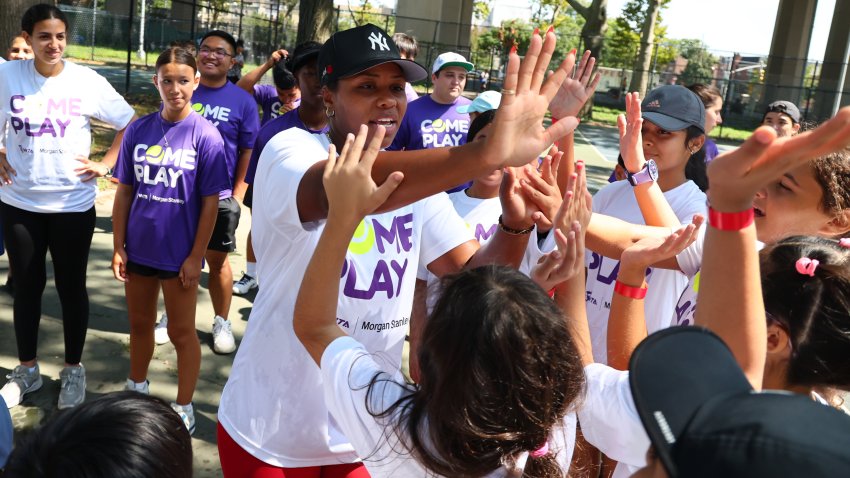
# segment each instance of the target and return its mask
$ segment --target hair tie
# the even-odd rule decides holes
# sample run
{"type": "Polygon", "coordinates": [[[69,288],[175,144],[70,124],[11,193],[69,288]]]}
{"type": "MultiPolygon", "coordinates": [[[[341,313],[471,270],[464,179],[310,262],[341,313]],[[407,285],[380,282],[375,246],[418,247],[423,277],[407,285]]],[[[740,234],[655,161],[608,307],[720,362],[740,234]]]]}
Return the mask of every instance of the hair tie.
{"type": "Polygon", "coordinates": [[[843,238],[839,240],[838,245],[843,248],[850,248],[850,238],[843,238]]]}
{"type": "Polygon", "coordinates": [[[802,257],[796,261],[796,271],[803,275],[807,275],[814,278],[816,268],[819,264],[819,261],[815,259],[811,259],[807,257],[802,257]]]}
{"type": "Polygon", "coordinates": [[[529,453],[532,458],[540,458],[546,456],[549,452],[549,448],[548,439],[546,442],[537,449],[529,453]]]}

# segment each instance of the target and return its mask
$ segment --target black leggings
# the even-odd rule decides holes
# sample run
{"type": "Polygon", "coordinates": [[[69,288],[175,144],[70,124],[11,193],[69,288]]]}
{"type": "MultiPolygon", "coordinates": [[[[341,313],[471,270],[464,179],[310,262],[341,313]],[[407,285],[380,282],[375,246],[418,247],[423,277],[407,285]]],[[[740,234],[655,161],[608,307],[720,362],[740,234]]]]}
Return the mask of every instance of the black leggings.
{"type": "Polygon", "coordinates": [[[10,265],[14,273],[15,287],[14,310],[13,314],[19,360],[25,362],[37,358],[38,329],[41,317],[41,301],[46,282],[46,252],[50,251],[53,264],[55,285],[61,302],[65,348],[65,361],[70,364],[80,363],[86,336],[89,314],[89,302],[86,286],[87,265],[96,217],[94,206],[86,212],[66,213],[41,213],[26,211],[1,202],[3,227],[10,265]]]}

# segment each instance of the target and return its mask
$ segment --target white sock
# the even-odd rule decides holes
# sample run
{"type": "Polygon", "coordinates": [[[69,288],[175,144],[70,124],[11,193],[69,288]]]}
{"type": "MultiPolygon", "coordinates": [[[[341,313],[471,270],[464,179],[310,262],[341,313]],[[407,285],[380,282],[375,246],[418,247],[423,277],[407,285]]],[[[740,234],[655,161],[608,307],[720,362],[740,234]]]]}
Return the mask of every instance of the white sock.
{"type": "Polygon", "coordinates": [[[133,382],[133,386],[135,390],[140,391],[144,390],[144,389],[147,384],[147,380],[144,381],[139,383],[140,382],[133,382]]]}
{"type": "Polygon", "coordinates": [[[256,278],[256,262],[247,262],[246,265],[246,269],[247,269],[245,274],[253,278],[256,278]]]}
{"type": "Polygon", "coordinates": [[[193,405],[190,401],[190,403],[186,405],[182,405],[178,404],[177,405],[182,408],[183,411],[188,414],[193,414],[193,405]]]}

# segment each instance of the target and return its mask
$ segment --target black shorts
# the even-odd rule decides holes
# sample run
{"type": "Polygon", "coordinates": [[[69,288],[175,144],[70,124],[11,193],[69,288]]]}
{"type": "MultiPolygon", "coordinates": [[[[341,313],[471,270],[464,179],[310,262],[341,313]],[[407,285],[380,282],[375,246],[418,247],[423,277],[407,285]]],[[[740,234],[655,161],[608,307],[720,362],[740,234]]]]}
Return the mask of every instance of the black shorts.
{"type": "Polygon", "coordinates": [[[243,199],[243,204],[250,209],[252,209],[253,189],[253,184],[248,184],[248,186],[243,199]]]}
{"type": "Polygon", "coordinates": [[[125,264],[126,272],[146,277],[155,277],[161,280],[167,280],[177,278],[179,275],[179,271],[172,271],[159,269],[129,261],[125,264]]]}
{"type": "Polygon", "coordinates": [[[237,201],[233,196],[219,201],[216,223],[207,249],[222,252],[232,252],[236,250],[236,231],[241,213],[241,209],[237,201]]]}

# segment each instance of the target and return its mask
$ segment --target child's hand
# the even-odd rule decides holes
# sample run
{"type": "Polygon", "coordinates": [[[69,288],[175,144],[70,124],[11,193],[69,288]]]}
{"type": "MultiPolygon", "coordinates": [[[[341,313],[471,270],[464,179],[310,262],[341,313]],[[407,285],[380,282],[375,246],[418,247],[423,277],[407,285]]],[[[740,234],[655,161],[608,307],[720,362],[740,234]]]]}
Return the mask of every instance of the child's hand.
{"type": "Polygon", "coordinates": [[[779,178],[789,171],[811,160],[850,146],[850,107],[843,107],[837,115],[814,130],[791,137],[777,138],[775,130],[767,126],[759,127],[742,146],[736,150],[719,155],[708,165],[708,173],[710,188],[707,192],[712,208],[720,212],[739,212],[752,208],[752,202],[756,194],[762,187],[779,178]]]}
{"type": "MultiPolygon", "coordinates": [[[[568,77],[563,82],[549,105],[549,109],[553,118],[558,119],[573,116],[577,117],[581,109],[587,101],[594,93],[601,77],[599,73],[592,75],[596,60],[591,55],[588,49],[583,55],[577,69],[568,77]]],[[[575,64],[575,49],[567,55],[566,64],[568,71],[572,71],[575,64]]]]}
{"type": "Polygon", "coordinates": [[[562,195],[557,183],[558,171],[564,153],[559,151],[554,145],[549,155],[545,156],[539,172],[532,166],[528,165],[523,168],[524,177],[520,178],[520,183],[523,193],[540,210],[532,214],[532,219],[537,225],[540,232],[548,232],[552,227],[552,222],[562,202],[562,195]]]}
{"type": "Polygon", "coordinates": [[[187,289],[198,286],[201,273],[202,265],[203,260],[189,256],[183,263],[180,269],[178,277],[183,287],[187,289]]]}
{"type": "Polygon", "coordinates": [[[626,170],[631,173],[637,173],[643,167],[645,160],[643,153],[642,134],[642,126],[643,120],[641,116],[641,107],[639,95],[636,91],[635,93],[627,93],[625,98],[626,114],[618,116],[617,121],[620,138],[620,153],[623,158],[626,170]]]}
{"type": "Polygon", "coordinates": [[[663,260],[677,255],[694,242],[697,238],[699,229],[704,221],[703,215],[694,215],[692,224],[684,225],[666,238],[654,237],[645,237],[623,251],[621,256],[619,273],[623,283],[634,284],[641,282],[647,268],[663,260]],[[627,276],[630,272],[635,277],[622,277],[625,273],[627,276]],[[636,278],[639,274],[640,279],[636,278]]]}
{"type": "Polygon", "coordinates": [[[585,165],[583,161],[577,161],[575,165],[575,171],[568,180],[562,204],[555,216],[554,221],[554,227],[560,229],[564,235],[568,233],[574,221],[578,221],[581,227],[582,235],[586,230],[592,214],[592,195],[587,191],[585,165]]]}
{"type": "Polygon", "coordinates": [[[127,275],[126,268],[127,261],[128,261],[126,252],[123,248],[114,252],[111,266],[114,276],[117,280],[123,282],[127,282],[129,279],[127,275]]]}
{"type": "Polygon", "coordinates": [[[531,278],[547,292],[556,286],[584,272],[584,234],[578,221],[572,223],[568,236],[560,230],[554,230],[557,246],[556,250],[543,256],[533,268],[530,274],[531,278]]]}
{"type": "Polygon", "coordinates": [[[338,158],[333,144],[330,146],[328,159],[323,175],[323,184],[329,203],[328,219],[342,220],[355,225],[383,204],[390,195],[400,184],[403,179],[403,173],[397,171],[390,174],[384,183],[378,186],[371,177],[371,170],[380,148],[385,132],[384,126],[378,126],[369,144],[365,146],[368,129],[366,125],[361,125],[356,137],[350,133],[338,158]]]}

